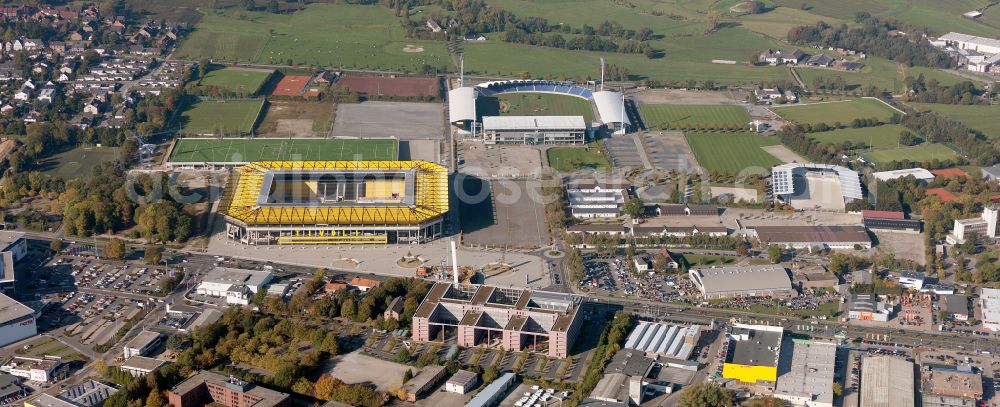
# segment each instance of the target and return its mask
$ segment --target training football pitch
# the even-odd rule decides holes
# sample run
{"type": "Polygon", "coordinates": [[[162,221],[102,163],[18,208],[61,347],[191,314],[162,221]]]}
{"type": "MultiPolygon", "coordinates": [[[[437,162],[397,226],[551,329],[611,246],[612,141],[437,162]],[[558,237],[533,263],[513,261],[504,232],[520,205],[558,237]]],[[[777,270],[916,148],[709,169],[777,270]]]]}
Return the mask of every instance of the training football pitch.
{"type": "Polygon", "coordinates": [[[957,153],[943,144],[930,143],[926,143],[916,146],[885,150],[878,150],[862,154],[866,159],[877,163],[883,163],[907,160],[914,162],[930,161],[935,159],[940,160],[954,159],[960,157],[957,153]]]}
{"type": "Polygon", "coordinates": [[[921,111],[925,111],[929,110],[933,112],[960,122],[971,128],[982,132],[991,139],[995,139],[1000,138],[1000,120],[996,119],[1000,116],[1000,106],[978,105],[963,105],[933,104],[913,103],[912,105],[921,111]]]}
{"type": "Polygon", "coordinates": [[[740,106],[714,105],[679,105],[657,104],[642,104],[640,109],[648,129],[670,130],[675,129],[738,129],[745,128],[751,119],[746,110],[740,106]]]}
{"type": "Polygon", "coordinates": [[[779,144],[779,140],[774,137],[770,137],[753,134],[687,134],[686,139],[701,167],[710,172],[737,174],[742,170],[753,167],[759,167],[768,173],[771,167],[782,164],[783,162],[765,151],[761,147],[779,144]]]}
{"type": "Polygon", "coordinates": [[[239,92],[249,95],[257,94],[274,71],[252,69],[236,68],[226,68],[211,71],[206,73],[205,77],[200,80],[199,85],[206,87],[211,86],[215,86],[222,89],[234,92],[239,92]]]}
{"type": "Polygon", "coordinates": [[[207,135],[239,135],[251,133],[265,102],[263,99],[239,100],[200,100],[190,96],[185,102],[185,106],[175,125],[184,134],[207,135]]]}
{"type": "Polygon", "coordinates": [[[206,139],[184,138],[176,141],[168,161],[172,163],[240,163],[260,161],[359,161],[363,160],[382,161],[398,160],[398,141],[394,139],[368,139],[364,140],[352,139],[206,139]]]}
{"type": "Polygon", "coordinates": [[[838,145],[848,141],[856,145],[862,143],[874,148],[894,148],[898,147],[898,141],[900,133],[904,131],[909,131],[905,126],[891,124],[887,125],[859,128],[847,128],[824,132],[810,133],[809,137],[821,143],[828,143],[838,145]]]}
{"type": "Polygon", "coordinates": [[[894,114],[900,113],[878,99],[868,98],[844,101],[778,106],[772,108],[773,111],[785,119],[802,124],[809,124],[824,123],[831,125],[837,122],[847,125],[854,119],[863,119],[874,118],[880,120],[887,120],[894,114]]]}

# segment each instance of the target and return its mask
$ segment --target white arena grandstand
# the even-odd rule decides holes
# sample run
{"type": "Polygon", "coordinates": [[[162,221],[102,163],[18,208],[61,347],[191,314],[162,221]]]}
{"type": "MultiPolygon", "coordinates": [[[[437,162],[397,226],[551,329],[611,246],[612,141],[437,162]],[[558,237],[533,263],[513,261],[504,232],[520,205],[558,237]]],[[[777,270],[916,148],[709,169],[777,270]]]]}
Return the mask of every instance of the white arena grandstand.
{"type": "Polygon", "coordinates": [[[846,203],[856,199],[862,199],[863,195],[859,176],[857,172],[841,166],[823,164],[801,163],[788,163],[772,168],[771,182],[773,194],[775,199],[789,204],[798,209],[809,209],[844,210],[846,203]]]}

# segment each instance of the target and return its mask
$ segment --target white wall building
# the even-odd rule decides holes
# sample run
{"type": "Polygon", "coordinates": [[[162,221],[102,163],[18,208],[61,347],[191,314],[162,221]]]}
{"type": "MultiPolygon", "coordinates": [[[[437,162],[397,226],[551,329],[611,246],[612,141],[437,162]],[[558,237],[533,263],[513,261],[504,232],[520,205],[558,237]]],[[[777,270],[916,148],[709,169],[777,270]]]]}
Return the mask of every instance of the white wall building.
{"type": "Polygon", "coordinates": [[[271,272],[221,267],[216,267],[206,276],[196,289],[196,294],[226,299],[226,303],[232,305],[249,305],[250,298],[260,290],[273,278],[271,272]]]}
{"type": "Polygon", "coordinates": [[[987,238],[997,238],[998,222],[1000,222],[1000,208],[996,207],[987,207],[979,218],[959,219],[954,220],[953,229],[952,233],[946,236],[946,241],[951,244],[959,244],[964,243],[966,239],[975,236],[987,238]]]}
{"type": "Polygon", "coordinates": [[[980,53],[993,55],[994,54],[1000,54],[1000,40],[953,32],[950,32],[939,37],[939,41],[943,41],[947,44],[961,49],[972,50],[980,53]]]}
{"type": "Polygon", "coordinates": [[[458,370],[446,383],[446,391],[460,394],[464,394],[472,390],[478,382],[477,374],[464,370],[458,370]]]}
{"type": "Polygon", "coordinates": [[[1000,289],[983,288],[980,295],[980,299],[982,314],[982,322],[984,330],[994,332],[1000,332],[1000,289]]]}
{"type": "Polygon", "coordinates": [[[15,272],[14,267],[27,253],[27,240],[23,233],[2,231],[0,235],[0,266],[0,290],[8,293],[13,292],[15,285],[15,272]]]}
{"type": "Polygon", "coordinates": [[[594,184],[579,184],[567,186],[567,193],[571,214],[578,218],[615,218],[621,215],[621,210],[626,200],[627,193],[623,188],[605,187],[594,184]]]}
{"type": "Polygon", "coordinates": [[[15,376],[24,378],[30,381],[38,383],[46,383],[54,380],[57,371],[62,365],[61,361],[44,358],[16,356],[7,361],[3,366],[0,366],[0,370],[15,376]]]}
{"type": "Polygon", "coordinates": [[[152,331],[144,330],[131,340],[124,346],[123,353],[124,359],[128,359],[133,356],[147,356],[159,344],[162,337],[160,333],[152,331]]]}
{"type": "Polygon", "coordinates": [[[37,335],[37,328],[35,314],[34,310],[22,304],[3,294],[0,294],[0,347],[37,335]]]}

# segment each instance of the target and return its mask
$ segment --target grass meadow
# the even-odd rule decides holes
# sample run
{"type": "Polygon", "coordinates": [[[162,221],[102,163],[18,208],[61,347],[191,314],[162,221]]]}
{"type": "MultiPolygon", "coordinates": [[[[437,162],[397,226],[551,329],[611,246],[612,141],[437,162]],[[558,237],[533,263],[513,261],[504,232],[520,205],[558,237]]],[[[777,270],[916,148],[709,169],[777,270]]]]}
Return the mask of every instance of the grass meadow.
{"type": "Polygon", "coordinates": [[[877,99],[866,98],[864,99],[855,99],[843,101],[776,106],[771,109],[784,119],[803,124],[827,123],[831,125],[837,121],[845,125],[857,118],[874,118],[885,121],[898,112],[877,99]]]}
{"type": "Polygon", "coordinates": [[[244,135],[252,132],[265,101],[261,99],[243,100],[199,100],[190,96],[185,102],[185,107],[174,125],[181,128],[181,132],[185,134],[208,135],[212,134],[221,135],[244,135]]]}
{"type": "Polygon", "coordinates": [[[751,167],[761,167],[769,170],[773,166],[783,164],[781,160],[764,151],[761,147],[780,144],[778,138],[749,134],[702,134],[692,133],[685,136],[700,166],[711,172],[737,174],[743,169],[751,167]]]}
{"type": "Polygon", "coordinates": [[[651,129],[664,129],[669,130],[677,128],[683,129],[694,128],[720,128],[724,127],[733,128],[745,128],[751,119],[745,108],[741,106],[709,105],[672,105],[662,104],[656,105],[644,104],[639,106],[647,127],[651,129]]]}

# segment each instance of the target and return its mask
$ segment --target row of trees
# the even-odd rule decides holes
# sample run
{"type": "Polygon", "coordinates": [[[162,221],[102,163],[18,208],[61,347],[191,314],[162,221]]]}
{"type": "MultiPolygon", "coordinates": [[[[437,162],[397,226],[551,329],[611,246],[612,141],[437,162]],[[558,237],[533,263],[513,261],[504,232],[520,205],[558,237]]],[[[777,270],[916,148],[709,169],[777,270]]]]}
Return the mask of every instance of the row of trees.
{"type": "Polygon", "coordinates": [[[923,36],[923,32],[911,27],[903,27],[893,19],[882,20],[869,17],[862,21],[860,27],[850,28],[845,24],[835,27],[821,21],[811,26],[800,26],[792,28],[787,36],[790,43],[805,45],[819,45],[823,47],[835,47],[861,51],[911,66],[922,66],[938,68],[955,68],[955,61],[942,51],[932,46],[923,36]],[[898,30],[906,31],[907,35],[903,35],[898,30]]]}
{"type": "Polygon", "coordinates": [[[579,50],[638,54],[643,54],[650,59],[656,57],[657,53],[649,43],[636,40],[608,38],[595,35],[572,36],[567,39],[559,34],[530,33],[518,28],[513,28],[501,33],[499,37],[501,41],[507,42],[572,50],[579,50]]]}

